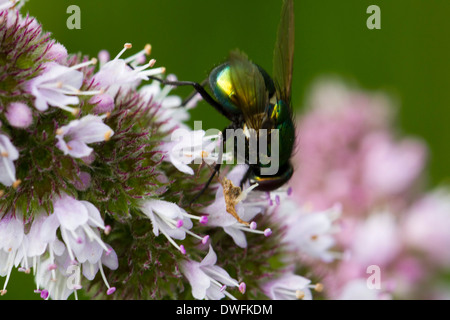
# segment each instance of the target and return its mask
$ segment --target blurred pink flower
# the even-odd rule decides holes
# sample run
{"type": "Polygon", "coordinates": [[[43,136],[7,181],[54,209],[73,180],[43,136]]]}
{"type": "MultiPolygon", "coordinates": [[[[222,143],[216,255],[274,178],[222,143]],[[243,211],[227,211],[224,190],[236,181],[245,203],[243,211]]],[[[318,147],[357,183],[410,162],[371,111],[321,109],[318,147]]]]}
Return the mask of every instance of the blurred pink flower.
{"type": "MultiPolygon", "coordinates": [[[[424,142],[416,138],[399,136],[394,127],[393,103],[384,95],[350,88],[340,82],[318,82],[309,98],[306,112],[297,122],[297,133],[298,149],[293,158],[295,173],[290,182],[293,192],[292,198],[300,205],[310,203],[313,211],[325,210],[336,203],[342,204],[342,213],[339,222],[340,232],[336,234],[336,245],[333,250],[341,250],[341,258],[332,264],[322,265],[327,271],[323,281],[327,296],[332,299],[379,299],[390,298],[391,293],[396,297],[421,297],[430,298],[434,289],[432,284],[425,282],[435,276],[433,271],[450,263],[450,194],[441,190],[418,198],[424,191],[423,179],[427,156],[427,148],[424,142]],[[370,275],[367,269],[372,266],[380,267],[381,274],[381,290],[369,291],[366,281],[370,275]]],[[[314,262],[315,267],[319,266],[319,262],[314,262]]]]}
{"type": "Polygon", "coordinates": [[[385,212],[376,212],[372,214],[366,219],[360,222],[355,231],[353,244],[350,248],[351,259],[360,264],[365,271],[369,265],[376,265],[383,267],[389,264],[397,255],[401,249],[401,240],[397,222],[392,213],[384,211],[385,212]]]}
{"type": "Polygon", "coordinates": [[[420,175],[424,167],[426,158],[426,149],[424,144],[414,139],[403,139],[398,142],[394,142],[392,138],[387,132],[370,135],[364,139],[363,151],[365,156],[362,165],[362,182],[366,188],[372,190],[372,196],[376,199],[382,199],[383,197],[400,195],[409,189],[420,175]]]}
{"type": "Polygon", "coordinates": [[[422,173],[425,164],[426,148],[424,144],[411,138],[397,142],[392,133],[392,107],[386,97],[380,94],[371,94],[348,88],[337,82],[322,82],[314,87],[308,103],[309,111],[298,120],[297,128],[298,149],[294,156],[295,172],[291,182],[296,198],[310,202],[315,210],[323,210],[337,203],[342,203],[344,212],[360,215],[367,213],[370,208],[394,197],[402,199],[412,192],[414,183],[422,173]]]}
{"type": "Polygon", "coordinates": [[[300,206],[291,199],[284,199],[278,207],[276,212],[277,216],[285,228],[285,233],[284,240],[287,244],[289,248],[305,259],[320,260],[324,262],[332,262],[336,257],[336,252],[331,251],[336,243],[335,235],[339,232],[339,228],[337,222],[341,214],[341,206],[338,204],[326,210],[317,212],[311,212],[307,208],[300,206]]]}
{"type": "Polygon", "coordinates": [[[414,203],[406,214],[404,218],[403,228],[402,232],[405,242],[414,249],[419,250],[429,258],[445,267],[449,265],[450,261],[450,193],[446,190],[440,189],[425,195],[414,203]]]}
{"type": "Polygon", "coordinates": [[[379,290],[367,288],[366,279],[356,279],[347,283],[343,289],[341,294],[336,298],[339,300],[385,300],[390,299],[390,295],[379,291],[379,290]]]}
{"type": "MultiPolygon", "coordinates": [[[[381,278],[382,284],[381,288],[385,291],[392,291],[388,287],[394,277],[393,275],[397,272],[409,271],[409,265],[404,264],[393,272],[396,261],[402,253],[403,247],[398,220],[393,214],[387,211],[375,211],[369,215],[366,219],[355,219],[351,220],[351,228],[343,228],[341,233],[346,233],[346,236],[353,240],[348,242],[343,247],[344,252],[341,260],[336,264],[323,281],[329,295],[333,299],[338,298],[342,295],[345,290],[349,283],[357,279],[367,279],[370,275],[368,271],[370,267],[375,266],[381,270],[381,278]]],[[[405,277],[406,280],[414,281],[418,278],[405,277]]]]}

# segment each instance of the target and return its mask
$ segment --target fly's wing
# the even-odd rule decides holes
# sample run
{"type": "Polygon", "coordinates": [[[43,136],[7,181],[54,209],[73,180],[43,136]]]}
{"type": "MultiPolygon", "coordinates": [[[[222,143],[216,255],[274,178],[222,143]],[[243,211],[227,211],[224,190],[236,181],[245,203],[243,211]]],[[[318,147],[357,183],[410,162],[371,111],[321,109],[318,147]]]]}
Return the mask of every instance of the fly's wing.
{"type": "Polygon", "coordinates": [[[229,60],[231,81],[234,89],[233,101],[237,107],[241,110],[244,117],[244,120],[248,127],[257,130],[261,128],[262,123],[265,112],[269,104],[269,99],[263,76],[256,65],[249,61],[246,55],[237,51],[231,51],[229,60]]]}
{"type": "Polygon", "coordinates": [[[290,106],[291,89],[293,68],[294,48],[294,13],[293,0],[284,0],[281,15],[281,20],[278,29],[277,38],[274,50],[273,73],[274,82],[276,90],[277,98],[285,101],[290,106]]]}

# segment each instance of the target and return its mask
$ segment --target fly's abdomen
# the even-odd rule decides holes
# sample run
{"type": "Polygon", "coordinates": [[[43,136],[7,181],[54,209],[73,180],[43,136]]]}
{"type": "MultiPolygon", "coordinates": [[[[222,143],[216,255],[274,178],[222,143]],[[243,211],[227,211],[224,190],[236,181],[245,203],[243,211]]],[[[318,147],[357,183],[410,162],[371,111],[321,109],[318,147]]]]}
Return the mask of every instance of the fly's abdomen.
{"type": "Polygon", "coordinates": [[[291,158],[293,150],[295,143],[295,128],[293,123],[290,118],[278,125],[277,129],[279,130],[279,149],[280,165],[284,164],[291,158]]]}
{"type": "Polygon", "coordinates": [[[283,185],[288,181],[289,181],[293,174],[293,168],[289,162],[287,162],[280,168],[277,174],[273,175],[259,175],[254,173],[250,177],[250,184],[252,185],[256,183],[258,184],[257,190],[262,191],[270,191],[275,190],[283,185]]]}
{"type": "Polygon", "coordinates": [[[273,157],[273,148],[278,148],[278,154],[280,166],[284,165],[291,157],[295,142],[295,129],[290,112],[289,107],[284,101],[278,100],[277,104],[272,106],[269,110],[269,114],[270,121],[273,125],[273,129],[271,134],[268,143],[268,148],[267,152],[273,157]],[[272,146],[275,142],[276,146],[272,146]]]}

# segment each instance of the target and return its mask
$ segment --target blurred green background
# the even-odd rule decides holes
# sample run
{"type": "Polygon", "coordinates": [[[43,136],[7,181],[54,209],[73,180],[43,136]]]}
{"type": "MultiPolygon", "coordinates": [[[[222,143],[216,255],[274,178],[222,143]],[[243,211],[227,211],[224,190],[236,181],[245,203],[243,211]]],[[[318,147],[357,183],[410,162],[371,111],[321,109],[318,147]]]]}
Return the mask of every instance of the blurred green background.
{"type": "MultiPolygon", "coordinates": [[[[447,121],[450,116],[450,1],[446,0],[340,0],[295,0],[296,45],[292,101],[297,111],[301,114],[305,95],[314,80],[323,75],[338,75],[366,89],[383,90],[392,95],[400,106],[398,124],[402,133],[421,137],[427,142],[430,150],[430,187],[447,180],[450,174],[450,126],[447,121]],[[381,30],[369,30],[366,26],[367,6],[377,4],[381,10],[381,30]]],[[[125,42],[132,42],[135,53],[147,43],[152,43],[152,58],[157,59],[157,66],[165,66],[168,73],[175,73],[180,80],[202,81],[214,66],[225,60],[231,49],[240,48],[255,62],[272,72],[272,56],[282,0],[263,1],[259,0],[146,0],[132,1],[110,0],[30,0],[23,9],[23,13],[28,12],[42,23],[45,30],[52,32],[54,38],[66,46],[70,53],[81,52],[95,57],[104,48],[113,56],[119,52],[125,42]],[[66,26],[67,6],[77,4],[81,10],[81,30],[69,30],[66,26]]],[[[39,298],[33,292],[32,276],[14,273],[8,286],[8,293],[3,299],[26,299],[39,298]]],[[[192,119],[205,121],[203,127],[223,128],[228,122],[203,102],[192,113],[192,119]]],[[[172,92],[184,97],[191,92],[189,88],[180,88],[172,92]]]]}

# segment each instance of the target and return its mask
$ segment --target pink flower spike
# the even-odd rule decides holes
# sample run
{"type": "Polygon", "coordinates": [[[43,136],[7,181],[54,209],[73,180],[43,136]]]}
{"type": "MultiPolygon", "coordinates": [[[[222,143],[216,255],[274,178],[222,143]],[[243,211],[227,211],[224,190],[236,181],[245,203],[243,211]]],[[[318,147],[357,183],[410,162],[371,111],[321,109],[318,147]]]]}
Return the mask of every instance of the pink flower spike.
{"type": "Polygon", "coordinates": [[[180,250],[183,255],[187,253],[186,252],[184,245],[180,245],[180,250]]]}
{"type": "Polygon", "coordinates": [[[206,244],[207,243],[209,239],[209,235],[205,235],[207,236],[203,237],[202,242],[202,244],[206,244]]]}
{"type": "Polygon", "coordinates": [[[116,288],[114,287],[112,287],[107,290],[107,295],[109,295],[113,294],[116,290],[116,288]]]}
{"type": "Polygon", "coordinates": [[[267,238],[268,237],[272,234],[272,230],[269,228],[268,228],[264,230],[264,234],[267,238]]]}
{"type": "Polygon", "coordinates": [[[241,282],[239,286],[239,291],[243,294],[245,293],[246,289],[246,284],[243,282],[241,282]]]}
{"type": "Polygon", "coordinates": [[[178,228],[181,228],[183,225],[183,220],[181,219],[179,219],[176,224],[177,229],[178,228]]]}
{"type": "Polygon", "coordinates": [[[201,217],[199,221],[201,224],[207,224],[208,222],[208,216],[205,215],[201,217]]]}

